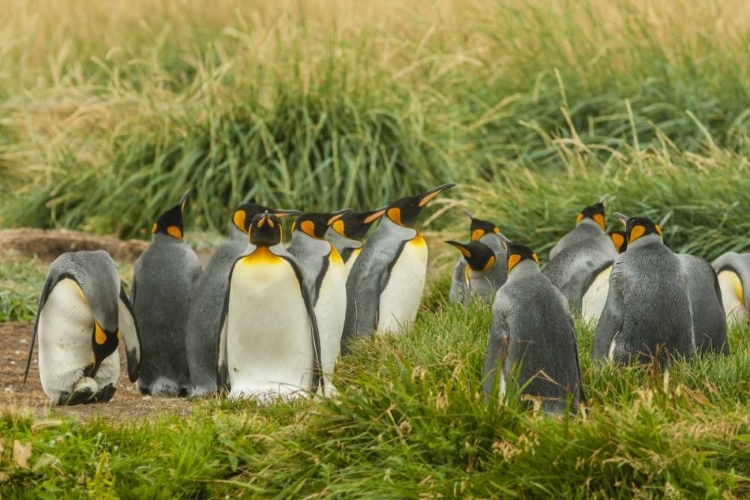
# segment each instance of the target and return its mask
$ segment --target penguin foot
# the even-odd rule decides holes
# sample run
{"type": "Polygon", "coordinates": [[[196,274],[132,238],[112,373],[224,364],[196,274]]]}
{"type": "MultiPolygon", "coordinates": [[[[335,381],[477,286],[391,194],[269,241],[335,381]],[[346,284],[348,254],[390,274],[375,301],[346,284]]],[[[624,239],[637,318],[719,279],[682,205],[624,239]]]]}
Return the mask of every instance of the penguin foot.
{"type": "Polygon", "coordinates": [[[73,405],[92,403],[98,389],[98,386],[94,379],[87,377],[83,377],[74,385],[72,393],[62,393],[58,400],[58,405],[72,406],[73,405]]]}
{"type": "Polygon", "coordinates": [[[95,394],[91,402],[94,403],[106,403],[110,401],[116,392],[116,388],[111,384],[105,385],[105,387],[95,394]]]}

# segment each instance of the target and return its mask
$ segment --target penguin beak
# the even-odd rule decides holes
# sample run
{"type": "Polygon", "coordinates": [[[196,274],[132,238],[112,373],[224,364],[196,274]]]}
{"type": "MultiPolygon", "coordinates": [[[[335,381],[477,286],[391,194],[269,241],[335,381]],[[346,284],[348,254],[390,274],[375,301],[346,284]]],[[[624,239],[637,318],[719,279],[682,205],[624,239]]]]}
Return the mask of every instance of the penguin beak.
{"type": "Polygon", "coordinates": [[[467,210],[463,210],[464,213],[469,219],[471,222],[474,218],[473,215],[467,210]]]}
{"type": "Polygon", "coordinates": [[[298,216],[302,214],[302,212],[301,211],[293,210],[287,210],[279,209],[272,212],[276,217],[281,218],[291,216],[298,216]]]}
{"type": "Polygon", "coordinates": [[[431,190],[419,196],[420,200],[418,204],[419,207],[422,208],[443,191],[455,186],[457,185],[453,183],[447,183],[431,190]]]}
{"type": "Polygon", "coordinates": [[[471,256],[471,254],[467,247],[463,244],[455,241],[449,240],[444,243],[446,243],[452,245],[460,251],[464,257],[468,257],[467,258],[471,256]]]}
{"type": "Polygon", "coordinates": [[[332,212],[328,214],[329,216],[327,223],[328,226],[332,225],[335,221],[339,220],[344,215],[347,213],[354,211],[350,208],[346,208],[336,212],[332,212]]]}
{"type": "Polygon", "coordinates": [[[600,199],[598,203],[603,205],[605,204],[609,197],[609,195],[608,194],[604,194],[600,199]]]}
{"type": "Polygon", "coordinates": [[[615,217],[623,223],[623,225],[627,225],[627,220],[628,222],[629,217],[619,212],[617,212],[612,215],[615,217]]]}
{"type": "Polygon", "coordinates": [[[507,250],[509,244],[512,244],[512,241],[507,238],[504,234],[501,233],[497,235],[500,238],[504,248],[505,249],[507,250]]]}
{"type": "Polygon", "coordinates": [[[269,212],[265,211],[264,215],[258,222],[257,226],[258,228],[263,227],[267,222],[271,228],[272,226],[273,228],[273,224],[269,218],[269,212]]]}
{"type": "Polygon", "coordinates": [[[386,211],[387,207],[386,205],[386,207],[382,207],[378,209],[365,218],[363,221],[364,224],[371,224],[384,215],[386,211]]]}
{"type": "Polygon", "coordinates": [[[182,197],[179,202],[181,212],[184,212],[184,209],[189,195],[191,191],[192,190],[187,190],[182,197]]]}

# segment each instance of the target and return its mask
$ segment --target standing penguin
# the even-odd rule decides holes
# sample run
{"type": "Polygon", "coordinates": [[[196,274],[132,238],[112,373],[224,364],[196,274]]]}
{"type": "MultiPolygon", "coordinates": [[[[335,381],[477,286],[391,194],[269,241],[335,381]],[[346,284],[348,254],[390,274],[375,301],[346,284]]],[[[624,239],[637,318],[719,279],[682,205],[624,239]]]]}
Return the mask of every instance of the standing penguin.
{"type": "Polygon", "coordinates": [[[605,232],[605,209],[604,204],[609,196],[605,195],[596,204],[586,207],[577,215],[575,228],[564,236],[552,249],[549,254],[550,260],[554,259],[558,254],[568,247],[587,240],[592,240],[600,245],[606,251],[610,245],[610,238],[605,232]]]}
{"type": "Polygon", "coordinates": [[[715,272],[708,262],[698,257],[686,254],[677,254],[678,258],[682,264],[688,278],[688,290],[692,309],[693,325],[697,352],[703,354],[713,352],[728,355],[730,351],[727,335],[727,320],[722,303],[721,289],[715,272]]]}
{"type": "Polygon", "coordinates": [[[340,219],[335,221],[326,232],[325,239],[335,246],[344,261],[347,277],[350,272],[363,247],[363,238],[373,223],[385,214],[385,208],[373,211],[365,212],[347,212],[340,219]]]}
{"type": "Polygon", "coordinates": [[[218,354],[217,350],[221,316],[221,305],[225,297],[230,270],[235,261],[248,247],[248,227],[255,215],[268,211],[279,218],[302,213],[294,210],[276,210],[252,203],[245,203],[236,208],[229,223],[229,238],[215,253],[202,273],[192,296],[189,318],[186,333],[186,353],[192,387],[191,397],[203,397],[214,393],[217,388],[216,378],[218,354]]]}
{"type": "Polygon", "coordinates": [[[343,336],[344,340],[360,335],[368,336],[377,331],[388,331],[397,332],[411,324],[414,320],[423,294],[427,265],[427,247],[423,237],[414,227],[421,211],[432,199],[455,184],[445,184],[422,194],[403,198],[389,204],[386,215],[356,261],[347,280],[347,309],[343,336]]]}
{"type": "Polygon", "coordinates": [[[124,341],[130,382],[135,382],[139,377],[141,348],[137,324],[129,301],[122,288],[115,264],[105,251],[82,251],[62,254],[51,265],[39,301],[24,379],[24,385],[29,371],[35,340],[39,336],[39,371],[43,389],[51,401],[59,405],[70,405],[107,402],[112,398],[120,371],[120,363],[117,348],[120,340],[124,341]]]}
{"type": "MultiPolygon", "coordinates": [[[[581,300],[581,315],[583,319],[587,321],[598,320],[602,313],[606,302],[609,288],[609,278],[612,268],[611,264],[600,271],[596,271],[590,274],[589,278],[584,285],[585,291],[581,300]]],[[[623,253],[627,248],[627,236],[624,231],[613,230],[608,232],[618,254],[623,253]]]]}
{"type": "Polygon", "coordinates": [[[144,359],[138,384],[139,391],[145,395],[174,397],[188,395],[191,387],[186,351],[186,332],[191,302],[191,293],[200,276],[201,266],[196,254],[183,240],[183,212],[189,192],[186,192],[179,203],[162,214],[152,228],[153,239],[150,245],[135,263],[133,282],[131,290],[131,300],[140,329],[144,359]]]}
{"type": "Polygon", "coordinates": [[[723,306],[728,322],[733,323],[748,321],[750,305],[748,294],[744,291],[744,284],[750,283],[750,253],[744,253],[728,252],[716,259],[711,265],[716,272],[721,292],[723,306]]]}
{"type": "Polygon", "coordinates": [[[229,284],[223,305],[218,354],[218,386],[228,388],[233,397],[253,397],[264,400],[278,396],[295,397],[303,391],[317,391],[320,380],[320,343],[313,304],[301,270],[296,260],[282,245],[282,229],[277,216],[267,213],[254,216],[250,229],[250,244],[246,252],[235,261],[228,280],[229,284]]]}
{"type": "MultiPolygon", "coordinates": [[[[464,211],[465,215],[470,219],[470,233],[471,241],[479,241],[490,247],[494,251],[497,262],[506,262],[505,251],[500,238],[500,230],[498,226],[491,222],[475,218],[470,212],[464,211]]],[[[449,301],[456,303],[466,303],[469,298],[470,292],[467,279],[467,262],[463,257],[459,257],[454,269],[452,280],[449,292],[449,301]]],[[[498,270],[502,269],[503,274],[505,268],[504,263],[502,266],[498,266],[498,270]]]]}
{"type": "Polygon", "coordinates": [[[661,228],[650,219],[637,217],[630,217],[617,213],[616,217],[625,223],[628,242],[627,251],[618,256],[610,274],[608,295],[604,309],[597,326],[593,342],[593,359],[609,358],[619,364],[627,364],[634,359],[645,364],[656,355],[662,364],[666,363],[668,354],[691,359],[695,353],[695,341],[691,306],[688,291],[688,278],[678,257],[664,245],[661,228]]]}
{"type": "Polygon", "coordinates": [[[476,297],[483,302],[490,303],[494,300],[496,292],[505,282],[507,278],[507,274],[505,262],[499,260],[492,248],[480,241],[472,241],[466,244],[454,241],[445,241],[459,250],[466,265],[463,278],[467,288],[463,303],[467,303],[471,297],[476,297]]]}
{"type": "Polygon", "coordinates": [[[496,371],[499,367],[499,388],[501,397],[505,394],[507,382],[515,375],[519,387],[523,387],[523,393],[542,399],[542,409],[549,413],[565,413],[568,398],[572,398],[572,411],[576,412],[579,404],[585,402],[575,333],[566,298],[540,271],[538,266],[539,260],[531,248],[506,241],[508,281],[498,290],[493,307],[492,321],[484,367],[484,387],[486,395],[493,396],[496,371]]]}
{"type": "Polygon", "coordinates": [[[309,213],[301,215],[295,223],[288,251],[297,261],[302,270],[314,309],[320,340],[320,359],[325,380],[325,388],[334,390],[328,378],[333,372],[339,354],[347,304],[346,282],[347,276],[345,265],[336,248],[324,238],[329,227],[339,221],[350,210],[346,209],[338,212],[328,213],[309,213]]]}

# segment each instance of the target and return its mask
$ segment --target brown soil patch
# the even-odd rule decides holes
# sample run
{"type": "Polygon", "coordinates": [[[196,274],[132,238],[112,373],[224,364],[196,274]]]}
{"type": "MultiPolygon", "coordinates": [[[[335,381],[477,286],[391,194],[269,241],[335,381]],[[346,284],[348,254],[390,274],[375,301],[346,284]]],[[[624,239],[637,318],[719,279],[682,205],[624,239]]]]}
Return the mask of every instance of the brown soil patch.
{"type": "Polygon", "coordinates": [[[116,384],[117,392],[109,403],[66,407],[53,405],[42,389],[37,364],[38,350],[36,345],[26,386],[22,387],[24,371],[33,325],[29,323],[12,323],[0,323],[0,411],[7,409],[31,410],[37,418],[46,417],[51,411],[58,415],[69,416],[87,419],[97,415],[106,418],[140,418],[160,413],[190,414],[192,404],[185,399],[155,398],[141,396],[134,384],[130,383],[127,376],[124,354],[121,348],[121,374],[116,384]]]}
{"type": "Polygon", "coordinates": [[[35,255],[44,260],[53,260],[65,252],[99,250],[106,250],[114,260],[123,261],[134,261],[146,248],[149,242],[138,240],[121,241],[114,237],[96,236],[87,233],[65,229],[55,230],[48,230],[23,228],[17,229],[0,230],[0,251],[14,251],[22,254],[35,255]]]}

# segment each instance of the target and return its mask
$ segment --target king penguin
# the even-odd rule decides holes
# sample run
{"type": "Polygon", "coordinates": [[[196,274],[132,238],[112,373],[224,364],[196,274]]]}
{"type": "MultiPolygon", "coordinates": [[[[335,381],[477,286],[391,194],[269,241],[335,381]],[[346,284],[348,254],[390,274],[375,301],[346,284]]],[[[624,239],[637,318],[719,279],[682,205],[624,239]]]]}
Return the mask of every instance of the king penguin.
{"type": "Polygon", "coordinates": [[[385,216],[363,249],[352,269],[347,280],[347,311],[342,341],[361,335],[368,336],[377,331],[399,332],[408,327],[415,319],[422,297],[426,276],[428,251],[423,237],[414,227],[421,211],[433,198],[456,184],[444,184],[425,193],[400,199],[388,205],[385,216]]]}
{"type": "Polygon", "coordinates": [[[200,276],[197,286],[193,292],[186,334],[186,352],[192,387],[191,397],[203,397],[214,393],[217,388],[216,376],[218,355],[217,351],[221,314],[221,308],[226,292],[230,270],[235,261],[248,247],[248,233],[249,225],[254,217],[267,211],[280,218],[288,216],[299,215],[299,211],[274,209],[251,203],[243,203],[235,209],[229,223],[229,238],[214,254],[200,276]]]}
{"type": "Polygon", "coordinates": [[[595,360],[608,358],[619,364],[626,364],[632,361],[647,363],[656,356],[663,366],[671,356],[680,356],[689,361],[693,357],[696,349],[691,306],[688,290],[688,277],[678,257],[663,244],[662,229],[649,218],[629,217],[616,212],[615,216],[625,224],[628,237],[628,248],[615,260],[609,279],[609,289],[606,303],[595,332],[593,343],[593,356],[595,360]]]}
{"type": "Polygon", "coordinates": [[[478,240],[467,243],[462,243],[454,241],[445,241],[459,250],[466,265],[463,278],[467,288],[463,302],[467,303],[474,296],[484,303],[492,303],[499,288],[505,283],[507,276],[505,262],[499,260],[493,249],[483,242],[478,240]]]}
{"type": "Polygon", "coordinates": [[[335,246],[344,261],[346,270],[346,275],[348,276],[363,247],[363,240],[367,232],[373,223],[385,214],[385,208],[373,211],[365,212],[347,212],[340,219],[335,221],[326,232],[325,239],[335,246]]]}
{"type": "MultiPolygon", "coordinates": [[[[491,222],[475,218],[470,212],[464,211],[465,215],[470,219],[470,235],[471,241],[478,241],[490,247],[495,253],[496,261],[501,263],[506,261],[505,251],[500,238],[500,230],[498,226],[491,222]]],[[[470,295],[470,289],[468,285],[467,274],[467,262],[464,257],[459,257],[454,269],[449,294],[449,301],[455,303],[467,303],[470,295]]],[[[498,271],[504,273],[505,265],[498,266],[498,271]]]]}
{"type": "Polygon", "coordinates": [[[750,304],[748,295],[744,290],[744,283],[750,283],[750,253],[744,253],[728,252],[716,259],[712,264],[713,268],[717,275],[722,297],[722,302],[726,317],[729,323],[746,322],[749,316],[750,304]]]}
{"type": "Polygon", "coordinates": [[[139,391],[145,395],[173,397],[189,395],[191,385],[186,352],[186,332],[191,302],[191,294],[200,276],[201,266],[196,254],[183,240],[183,213],[189,192],[185,192],[179,203],[162,214],[152,228],[152,242],[135,263],[131,296],[131,300],[140,329],[144,359],[138,384],[139,391]]]}
{"type": "Polygon", "coordinates": [[[30,366],[35,340],[39,337],[39,371],[44,393],[57,405],[68,405],[107,402],[112,398],[120,371],[120,363],[117,348],[120,340],[124,341],[130,382],[135,382],[139,376],[141,351],[138,327],[129,301],[122,288],[115,264],[105,251],[82,251],[62,254],[51,264],[40,296],[24,378],[25,384],[30,366]]]}
{"type": "MultiPolygon", "coordinates": [[[[584,286],[584,293],[581,302],[581,315],[584,320],[589,321],[598,321],[604,308],[609,288],[609,276],[612,269],[612,264],[597,272],[592,273],[584,286]]],[[[624,231],[613,230],[608,232],[618,254],[623,253],[627,248],[627,236],[624,231]]]]}
{"type": "Polygon", "coordinates": [[[294,256],[302,270],[314,309],[320,340],[320,359],[324,377],[324,387],[330,394],[335,390],[330,381],[340,350],[341,340],[346,312],[347,295],[346,290],[347,273],[343,260],[336,248],[324,238],[331,225],[339,221],[352,210],[346,209],[338,212],[328,213],[307,213],[300,216],[295,223],[292,233],[292,239],[288,249],[289,253],[294,256]]]}
{"type": "Polygon", "coordinates": [[[236,260],[231,269],[222,312],[218,354],[218,383],[229,390],[230,397],[250,397],[265,401],[276,397],[295,398],[307,391],[317,392],[320,381],[320,342],[313,304],[301,269],[296,260],[282,245],[282,230],[278,217],[265,213],[254,216],[249,232],[250,244],[246,252],[236,260]]]}
{"type": "Polygon", "coordinates": [[[730,350],[727,335],[727,321],[722,302],[722,292],[715,272],[708,262],[696,256],[685,254],[677,254],[687,275],[689,295],[692,309],[693,325],[697,352],[701,354],[718,353],[729,356],[730,350]]]}
{"type": "Polygon", "coordinates": [[[552,249],[549,254],[550,261],[566,248],[587,240],[592,240],[607,250],[611,245],[609,236],[605,232],[605,202],[609,196],[605,195],[596,204],[586,207],[577,215],[575,228],[565,235],[552,249]]]}
{"type": "Polygon", "coordinates": [[[492,310],[492,320],[484,366],[484,391],[491,398],[495,390],[495,371],[499,369],[499,390],[501,397],[505,395],[507,381],[514,380],[526,395],[533,396],[542,400],[541,409],[548,413],[560,414],[565,412],[569,397],[572,401],[572,411],[576,412],[579,405],[585,401],[575,332],[566,297],[538,270],[539,259],[532,249],[506,240],[507,262],[507,280],[497,293],[492,310]]]}

